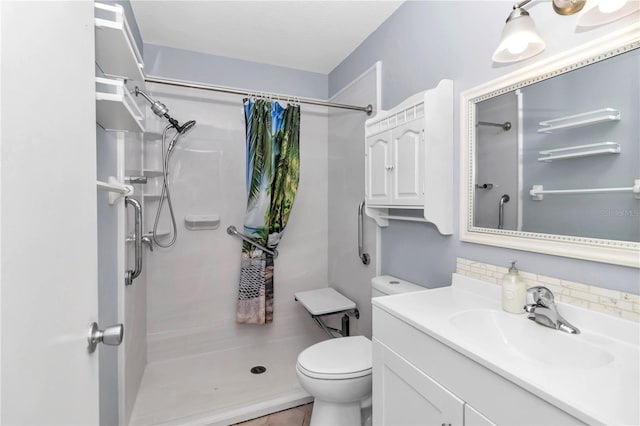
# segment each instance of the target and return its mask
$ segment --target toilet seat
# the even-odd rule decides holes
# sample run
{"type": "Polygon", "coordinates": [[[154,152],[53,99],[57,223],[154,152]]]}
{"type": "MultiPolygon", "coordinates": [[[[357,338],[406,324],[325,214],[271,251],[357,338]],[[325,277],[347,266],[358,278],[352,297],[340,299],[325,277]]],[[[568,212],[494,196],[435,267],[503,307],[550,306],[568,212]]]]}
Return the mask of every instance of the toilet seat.
{"type": "Polygon", "coordinates": [[[332,339],[315,344],[306,349],[299,354],[297,366],[301,373],[309,377],[321,379],[335,380],[355,378],[370,375],[372,367],[372,350],[371,341],[363,336],[351,336],[332,339]]]}

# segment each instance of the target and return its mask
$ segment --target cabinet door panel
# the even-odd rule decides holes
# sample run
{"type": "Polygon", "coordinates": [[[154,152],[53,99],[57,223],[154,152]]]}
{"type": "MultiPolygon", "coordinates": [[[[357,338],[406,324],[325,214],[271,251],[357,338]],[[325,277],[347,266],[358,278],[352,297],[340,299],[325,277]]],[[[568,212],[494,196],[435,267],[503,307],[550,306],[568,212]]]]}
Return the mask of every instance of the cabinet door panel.
{"type": "Polygon", "coordinates": [[[463,424],[463,401],[459,399],[397,354],[379,342],[374,341],[373,345],[374,357],[373,379],[374,383],[373,396],[373,421],[375,425],[405,426],[413,425],[417,426],[449,424],[453,426],[463,424]]]}
{"type": "Polygon", "coordinates": [[[389,204],[391,201],[391,185],[390,181],[392,168],[391,149],[390,144],[392,135],[388,132],[373,136],[367,139],[367,150],[366,154],[367,158],[366,164],[367,184],[367,198],[370,203],[375,204],[389,204]]]}
{"type": "Polygon", "coordinates": [[[492,422],[468,404],[465,404],[464,409],[464,426],[498,426],[492,422]]]}
{"type": "Polygon", "coordinates": [[[394,178],[393,191],[392,196],[393,202],[403,205],[423,205],[424,195],[424,143],[423,128],[424,124],[422,120],[416,120],[405,124],[393,130],[394,178]]]}

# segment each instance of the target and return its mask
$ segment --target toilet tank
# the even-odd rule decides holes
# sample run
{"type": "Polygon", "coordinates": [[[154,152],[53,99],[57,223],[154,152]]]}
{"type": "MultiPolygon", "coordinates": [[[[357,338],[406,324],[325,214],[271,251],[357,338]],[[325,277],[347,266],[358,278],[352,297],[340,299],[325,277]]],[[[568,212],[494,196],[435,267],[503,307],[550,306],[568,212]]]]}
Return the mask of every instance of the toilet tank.
{"type": "Polygon", "coordinates": [[[375,297],[424,290],[428,289],[426,288],[392,276],[384,275],[374,277],[371,282],[372,284],[372,298],[375,297]]]}

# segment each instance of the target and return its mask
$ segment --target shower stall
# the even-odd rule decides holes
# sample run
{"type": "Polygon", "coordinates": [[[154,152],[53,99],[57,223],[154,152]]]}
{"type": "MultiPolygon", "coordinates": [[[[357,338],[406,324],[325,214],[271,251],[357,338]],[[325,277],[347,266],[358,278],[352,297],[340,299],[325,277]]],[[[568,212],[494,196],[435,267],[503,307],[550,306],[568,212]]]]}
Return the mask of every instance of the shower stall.
{"type": "MultiPolygon", "coordinates": [[[[148,183],[134,185],[143,205],[145,236],[157,235],[161,242],[172,239],[174,222],[179,234],[173,245],[165,247],[154,243],[145,250],[144,272],[134,286],[144,288],[145,296],[125,303],[133,313],[129,327],[135,335],[144,330],[144,340],[126,341],[123,382],[122,415],[131,424],[231,424],[309,402],[311,398],[298,384],[294,365],[299,351],[327,337],[294,299],[293,293],[333,285],[359,302],[369,304],[369,280],[375,273],[375,264],[362,272],[358,255],[356,211],[361,196],[353,196],[354,189],[363,191],[364,170],[354,181],[333,180],[329,170],[344,173],[359,169],[355,163],[364,163],[356,132],[363,131],[367,115],[361,111],[333,110],[317,105],[302,105],[300,135],[300,180],[296,199],[275,264],[274,322],[267,325],[236,324],[235,312],[240,268],[241,240],[224,230],[231,226],[242,229],[246,204],[245,167],[245,128],[241,95],[147,82],[144,92],[146,116],[146,133],[126,136],[125,165],[128,174],[145,175],[148,183]],[[352,203],[349,216],[339,220],[350,224],[338,235],[331,232],[334,215],[345,203],[352,203]],[[335,138],[349,138],[354,147],[332,142],[328,136],[331,122],[344,128],[344,121],[363,124],[351,126],[335,138]],[[187,117],[198,123],[186,132],[179,132],[180,123],[167,125],[166,106],[171,107],[171,117],[187,117]],[[216,218],[207,227],[189,226],[188,217],[216,218]],[[338,259],[343,254],[329,251],[329,245],[342,245],[350,252],[347,260],[338,259]],[[178,143],[163,144],[163,134],[168,130],[180,138],[178,143]],[[170,193],[171,207],[157,214],[165,192],[170,193]],[[342,262],[338,273],[331,272],[330,263],[342,262]],[[139,377],[138,389],[131,377],[139,377]]],[[[376,101],[375,77],[356,85],[357,103],[376,101]]],[[[362,323],[360,332],[370,334],[370,324],[362,323]]],[[[372,240],[368,236],[369,251],[373,253],[372,240]]],[[[349,102],[349,89],[342,97],[349,102]]]]}

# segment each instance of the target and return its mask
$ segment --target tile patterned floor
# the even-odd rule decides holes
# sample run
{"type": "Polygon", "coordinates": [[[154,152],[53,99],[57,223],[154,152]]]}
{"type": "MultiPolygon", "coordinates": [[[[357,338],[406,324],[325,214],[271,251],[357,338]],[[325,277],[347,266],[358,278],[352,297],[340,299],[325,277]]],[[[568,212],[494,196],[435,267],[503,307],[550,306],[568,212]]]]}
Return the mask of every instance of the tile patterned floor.
{"type": "Polygon", "coordinates": [[[311,403],[275,413],[245,422],[239,423],[233,426],[309,426],[313,404],[311,403]]]}

